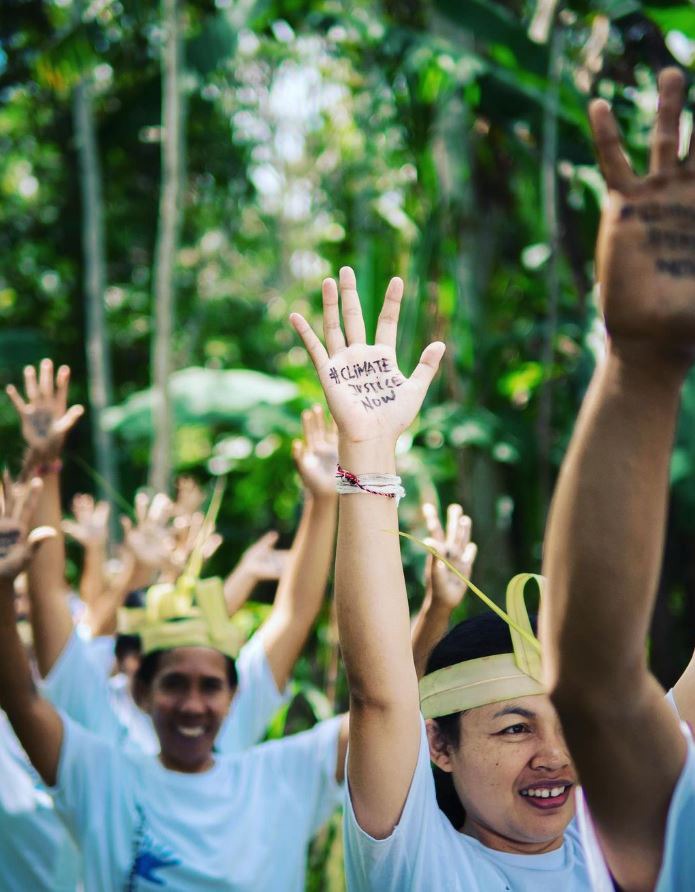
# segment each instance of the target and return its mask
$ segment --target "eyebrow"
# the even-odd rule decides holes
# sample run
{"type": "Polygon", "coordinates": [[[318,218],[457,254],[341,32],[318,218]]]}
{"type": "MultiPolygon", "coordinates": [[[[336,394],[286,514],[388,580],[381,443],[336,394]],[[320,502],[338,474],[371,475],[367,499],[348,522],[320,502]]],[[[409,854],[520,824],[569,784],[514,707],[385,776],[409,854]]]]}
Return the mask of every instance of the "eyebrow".
{"type": "Polygon", "coordinates": [[[493,719],[504,716],[514,714],[519,715],[528,719],[534,719],[537,717],[535,712],[515,705],[505,707],[494,714],[493,719]]]}

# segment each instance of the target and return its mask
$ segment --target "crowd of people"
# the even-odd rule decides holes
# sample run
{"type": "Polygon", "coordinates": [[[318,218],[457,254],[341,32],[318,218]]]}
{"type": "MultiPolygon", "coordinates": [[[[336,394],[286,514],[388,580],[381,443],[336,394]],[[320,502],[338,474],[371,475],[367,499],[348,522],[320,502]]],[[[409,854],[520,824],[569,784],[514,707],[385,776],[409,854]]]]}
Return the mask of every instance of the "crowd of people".
{"type": "Polygon", "coordinates": [[[342,807],[346,888],[376,892],[528,892],[532,890],[692,892],[695,887],[695,849],[688,841],[695,822],[695,659],[672,691],[664,692],[649,671],[646,642],[662,558],[670,457],[682,383],[695,358],[695,144],[679,159],[679,123],[684,103],[684,76],[669,68],[661,73],[649,173],[638,177],[623,153],[615,120],[606,102],[594,101],[589,114],[608,194],[597,246],[597,279],[607,332],[606,358],[596,370],[558,480],[544,546],[544,575],[521,573],[509,581],[505,602],[449,628],[451,616],[466,594],[476,555],[469,518],[453,503],[443,525],[435,505],[424,506],[429,555],[422,608],[411,619],[398,539],[398,501],[406,495],[397,472],[396,441],[415,419],[446,348],[438,341],[427,346],[410,378],[399,372],[396,349],[402,280],[389,282],[373,343],[368,345],[354,272],[348,266],[323,284],[323,342],[300,314],[289,317],[316,369],[333,422],[318,406],[304,412],[293,456],[304,494],[300,521],[290,551],[279,550],[273,532],[251,545],[225,580],[203,575],[205,561],[225,545],[215,527],[222,489],[206,496],[191,479],[179,480],[176,495],[138,493],[132,517],[124,519],[118,560],[110,559],[108,504],[75,495],[68,519],[61,504],[61,450],[83,408],[69,405],[69,369],[46,360],[25,370],[22,389],[7,387],[27,446],[17,480],[4,473],[0,509],[0,891],[120,892],[216,890],[299,892],[305,888],[307,848],[318,830],[342,807]],[[315,724],[310,730],[263,742],[273,715],[289,696],[289,681],[321,609],[333,565],[337,625],[349,692],[349,712],[315,724]],[[259,581],[277,582],[273,605],[261,627],[245,641],[244,605],[259,581]],[[78,593],[66,582],[65,535],[84,549],[78,593]],[[542,591],[538,623],[524,603],[529,584],[542,591]]]}

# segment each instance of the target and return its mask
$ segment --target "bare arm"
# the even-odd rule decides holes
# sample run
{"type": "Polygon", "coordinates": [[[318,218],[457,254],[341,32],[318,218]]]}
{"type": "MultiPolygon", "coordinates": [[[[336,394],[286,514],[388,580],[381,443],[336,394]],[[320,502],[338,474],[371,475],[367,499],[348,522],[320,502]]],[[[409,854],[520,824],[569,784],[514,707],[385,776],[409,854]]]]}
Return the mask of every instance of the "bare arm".
{"type": "Polygon", "coordinates": [[[335,490],[335,457],[330,460],[330,471],[326,472],[319,458],[320,449],[327,445],[327,436],[322,417],[313,410],[303,415],[306,443],[300,450],[295,446],[294,457],[306,488],[303,512],[293,545],[280,581],[271,613],[260,631],[268,660],[278,689],[285,687],[323,603],[334,551],[337,508],[337,496],[335,490]]]}
{"type": "Polygon", "coordinates": [[[227,610],[230,616],[240,609],[250,596],[258,582],[279,580],[286,565],[289,552],[274,548],[278,538],[277,532],[269,531],[247,549],[236,566],[224,580],[224,594],[227,610]]]}
{"type": "MultiPolygon", "coordinates": [[[[412,625],[412,647],[418,679],[424,674],[429,656],[433,648],[447,632],[452,613],[462,602],[468,586],[441,561],[428,554],[425,571],[425,597],[421,608],[412,625]]],[[[471,529],[471,519],[464,514],[461,506],[455,503],[448,506],[446,532],[442,529],[437,510],[433,504],[425,503],[423,509],[428,531],[427,544],[436,548],[466,579],[470,578],[477,551],[476,545],[470,541],[471,529]]]]}
{"type": "Polygon", "coordinates": [[[73,625],[66,597],[64,541],[61,530],[62,517],[60,495],[59,460],[65,436],[83,412],[81,405],[67,408],[67,400],[70,369],[62,365],[55,376],[51,360],[45,358],[40,365],[38,378],[33,367],[29,366],[24,371],[25,398],[21,397],[15,388],[10,386],[7,391],[21,419],[23,435],[28,448],[23,476],[31,476],[34,468],[42,468],[44,484],[36,505],[31,525],[52,527],[57,533],[36,555],[31,563],[28,576],[36,657],[40,673],[45,676],[62,652],[72,632],[73,625]]]}
{"type": "Polygon", "coordinates": [[[669,219],[674,207],[695,211],[695,172],[677,165],[677,131],[682,102],[682,77],[672,69],[660,77],[660,105],[652,151],[652,175],[640,180],[634,175],[621,152],[615,123],[605,103],[594,103],[590,113],[603,172],[611,191],[602,222],[597,255],[602,300],[610,342],[606,361],[595,374],[560,475],[546,537],[544,566],[549,582],[541,622],[548,679],[609,865],[620,886],[630,892],[653,889],[661,863],[666,817],[672,793],[684,762],[686,747],[677,722],[646,662],[646,637],[658,583],[667,509],[668,471],[682,382],[693,355],[695,316],[691,275],[678,276],[663,231],[689,225],[669,219]]]}
{"type": "MultiPolygon", "coordinates": [[[[416,765],[419,746],[419,694],[411,646],[408,604],[397,535],[398,521],[395,500],[369,493],[340,496],[335,588],[341,646],[350,689],[349,782],[358,822],[369,834],[387,837],[399,819],[416,765]]],[[[340,282],[345,338],[340,327],[337,289],[333,279],[323,283],[325,349],[302,316],[293,313],[291,320],[314,362],[339,433],[340,464],[354,474],[395,474],[395,442],[417,413],[443,353],[444,344],[429,345],[409,380],[398,372],[395,350],[396,330],[403,285],[400,279],[391,280],[381,313],[374,346],[366,346],[364,325],[353,270],[342,268],[340,282]],[[359,383],[371,385],[366,392],[384,392],[390,399],[364,400],[348,373],[358,365],[364,370],[359,383]]]]}
{"type": "Polygon", "coordinates": [[[17,633],[13,600],[14,596],[13,581],[28,561],[31,553],[41,541],[50,541],[51,530],[34,530],[27,538],[27,527],[38,491],[39,482],[19,493],[13,491],[7,476],[3,483],[0,505],[0,705],[5,711],[30,760],[47,784],[53,785],[56,781],[63,731],[62,720],[52,706],[38,694],[33,681],[26,653],[17,633]]]}

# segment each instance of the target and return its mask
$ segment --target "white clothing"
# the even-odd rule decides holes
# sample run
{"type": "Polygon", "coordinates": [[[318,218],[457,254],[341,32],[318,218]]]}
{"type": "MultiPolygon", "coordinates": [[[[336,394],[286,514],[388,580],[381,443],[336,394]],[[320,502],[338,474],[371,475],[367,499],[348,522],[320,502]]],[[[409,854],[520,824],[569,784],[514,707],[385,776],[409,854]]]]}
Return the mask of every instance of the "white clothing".
{"type": "Polygon", "coordinates": [[[567,828],[563,845],[555,851],[538,855],[522,855],[499,852],[488,848],[472,837],[456,831],[437,803],[425,725],[422,720],[420,748],[417,765],[400,821],[388,838],[382,840],[371,837],[359,826],[348,794],[345,811],[345,861],[348,892],[488,892],[559,892],[590,892],[591,888],[586,861],[574,820],[567,828]]]}
{"type": "Polygon", "coordinates": [[[85,889],[111,892],[150,892],[159,886],[173,892],[304,892],[306,849],[311,838],[332,813],[339,790],[335,777],[340,718],[321,723],[308,732],[266,743],[234,755],[216,756],[214,766],[206,772],[191,774],[166,770],[156,756],[125,752],[84,729],[66,717],[55,795],[56,807],[75,836],[83,853],[85,889]]]}
{"type": "Polygon", "coordinates": [[[30,763],[14,733],[4,712],[0,711],[0,891],[5,892],[75,892],[78,885],[80,861],[75,845],[54,809],[53,800],[30,763]]]}

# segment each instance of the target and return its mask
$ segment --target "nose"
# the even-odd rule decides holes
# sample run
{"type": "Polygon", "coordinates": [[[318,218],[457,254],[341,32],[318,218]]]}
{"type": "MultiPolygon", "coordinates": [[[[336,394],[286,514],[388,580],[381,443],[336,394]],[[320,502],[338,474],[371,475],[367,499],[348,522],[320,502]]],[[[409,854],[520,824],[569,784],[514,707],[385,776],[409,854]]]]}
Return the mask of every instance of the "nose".
{"type": "Polygon", "coordinates": [[[539,742],[538,748],[531,761],[531,767],[535,769],[544,769],[554,771],[562,769],[570,765],[570,758],[566,745],[562,736],[555,732],[548,732],[539,742]]]}
{"type": "Polygon", "coordinates": [[[181,712],[191,715],[203,715],[206,711],[206,704],[204,696],[197,686],[191,685],[186,692],[179,706],[181,712]]]}

